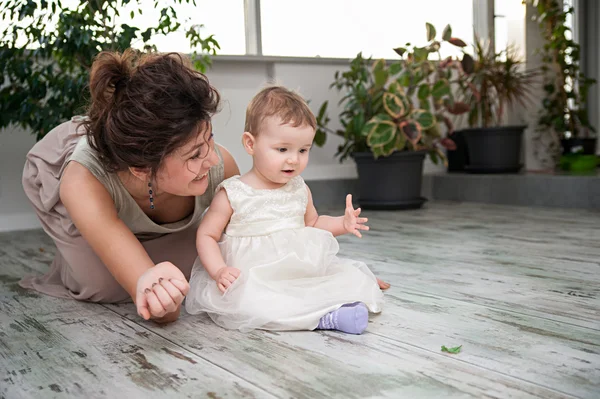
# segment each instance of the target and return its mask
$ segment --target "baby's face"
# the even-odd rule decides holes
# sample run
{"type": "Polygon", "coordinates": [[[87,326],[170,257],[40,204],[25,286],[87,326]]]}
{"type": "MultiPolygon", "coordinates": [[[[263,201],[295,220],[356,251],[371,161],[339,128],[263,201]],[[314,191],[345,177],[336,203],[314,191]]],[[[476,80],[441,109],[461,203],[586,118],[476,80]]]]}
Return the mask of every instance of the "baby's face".
{"type": "Polygon", "coordinates": [[[281,124],[280,117],[269,117],[264,120],[261,131],[256,138],[253,157],[255,167],[261,174],[274,183],[285,184],[292,178],[302,173],[306,167],[309,159],[309,152],[312,146],[315,130],[307,125],[294,127],[289,124],[281,124]]]}

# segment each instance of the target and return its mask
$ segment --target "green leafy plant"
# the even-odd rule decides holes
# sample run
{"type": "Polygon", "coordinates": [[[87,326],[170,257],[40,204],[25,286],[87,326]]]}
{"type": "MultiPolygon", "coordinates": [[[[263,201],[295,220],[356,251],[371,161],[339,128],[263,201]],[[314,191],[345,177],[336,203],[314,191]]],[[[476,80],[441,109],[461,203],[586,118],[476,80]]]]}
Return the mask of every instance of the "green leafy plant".
{"type": "Polygon", "coordinates": [[[514,47],[510,46],[500,51],[496,52],[489,42],[485,42],[476,37],[474,58],[465,53],[462,63],[463,79],[459,80],[463,95],[462,100],[469,105],[468,122],[469,126],[486,128],[501,125],[507,107],[518,105],[525,107],[529,104],[532,98],[532,91],[540,72],[536,70],[526,70],[514,47]]]}
{"type": "Polygon", "coordinates": [[[462,346],[462,345],[455,347],[447,348],[447,347],[442,345],[441,347],[441,351],[453,354],[457,354],[460,353],[462,346]]]}
{"type": "MultiPolygon", "coordinates": [[[[59,0],[8,0],[0,3],[0,15],[6,28],[0,31],[0,72],[4,78],[4,83],[0,88],[0,128],[13,124],[31,129],[39,140],[54,127],[82,111],[85,104],[85,91],[89,76],[89,72],[94,56],[103,50],[122,51],[135,45],[147,51],[157,50],[149,43],[154,35],[163,35],[183,29],[181,21],[173,5],[185,3],[195,4],[195,0],[171,0],[170,4],[160,9],[160,16],[156,26],[143,29],[116,21],[120,14],[127,7],[131,8],[130,16],[140,15],[151,6],[155,9],[159,7],[159,1],[125,0],[80,0],[75,8],[68,8],[59,0]]],[[[219,45],[212,35],[204,38],[200,34],[201,25],[191,25],[184,29],[194,51],[193,56],[195,67],[203,71],[210,65],[210,55],[215,55],[219,45]]]]}
{"type": "Polygon", "coordinates": [[[344,138],[344,143],[340,145],[336,154],[342,161],[353,153],[371,151],[375,158],[391,155],[394,151],[427,151],[434,162],[446,158],[439,147],[455,148],[453,141],[442,134],[442,123],[448,134],[453,132],[453,125],[448,115],[465,113],[469,108],[465,104],[455,101],[452,86],[458,83],[455,79],[460,63],[451,57],[441,61],[440,45],[445,42],[461,47],[466,45],[461,39],[453,38],[450,25],[445,28],[440,41],[436,39],[436,31],[432,24],[426,23],[428,44],[422,47],[408,45],[394,49],[401,59],[388,65],[384,59],[374,61],[363,57],[361,52],[351,61],[349,70],[335,73],[335,81],[329,86],[345,93],[340,102],[344,109],[338,117],[343,128],[334,131],[328,127],[330,120],[327,114],[328,102],[322,103],[317,116],[318,127],[315,142],[319,147],[325,143],[327,134],[335,134],[344,138]],[[431,54],[438,54],[439,62],[435,63],[428,59],[431,54]]]}
{"type": "Polygon", "coordinates": [[[545,95],[542,101],[543,111],[539,121],[540,126],[557,134],[560,138],[579,137],[593,137],[594,128],[589,122],[587,107],[587,99],[590,86],[596,83],[595,79],[587,78],[580,70],[580,45],[572,39],[571,29],[567,26],[566,21],[569,16],[573,17],[574,7],[564,6],[558,0],[529,0],[538,11],[537,19],[545,42],[542,53],[544,77],[544,89],[545,95]]]}

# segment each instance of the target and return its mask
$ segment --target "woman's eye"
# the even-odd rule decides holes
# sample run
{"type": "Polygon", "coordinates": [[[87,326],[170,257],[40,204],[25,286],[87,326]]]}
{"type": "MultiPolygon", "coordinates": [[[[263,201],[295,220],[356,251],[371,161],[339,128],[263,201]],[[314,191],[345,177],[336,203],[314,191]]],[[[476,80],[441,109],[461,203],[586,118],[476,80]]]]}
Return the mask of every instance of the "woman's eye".
{"type": "Polygon", "coordinates": [[[301,148],[300,153],[305,153],[309,150],[303,149],[302,149],[301,148]]]}
{"type": "Polygon", "coordinates": [[[288,151],[287,150],[286,148],[279,148],[278,151],[283,153],[284,152],[288,151]]]}

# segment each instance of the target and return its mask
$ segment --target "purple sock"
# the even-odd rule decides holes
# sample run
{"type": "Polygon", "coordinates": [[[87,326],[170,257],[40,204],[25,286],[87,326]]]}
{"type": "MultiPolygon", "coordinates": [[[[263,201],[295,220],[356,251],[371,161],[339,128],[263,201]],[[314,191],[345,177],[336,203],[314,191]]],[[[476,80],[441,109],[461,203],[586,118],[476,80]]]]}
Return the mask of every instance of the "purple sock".
{"type": "Polygon", "coordinates": [[[368,324],[368,308],[362,303],[345,304],[340,308],[327,314],[320,319],[317,329],[339,330],[346,333],[355,334],[361,334],[366,328],[368,324]]]}

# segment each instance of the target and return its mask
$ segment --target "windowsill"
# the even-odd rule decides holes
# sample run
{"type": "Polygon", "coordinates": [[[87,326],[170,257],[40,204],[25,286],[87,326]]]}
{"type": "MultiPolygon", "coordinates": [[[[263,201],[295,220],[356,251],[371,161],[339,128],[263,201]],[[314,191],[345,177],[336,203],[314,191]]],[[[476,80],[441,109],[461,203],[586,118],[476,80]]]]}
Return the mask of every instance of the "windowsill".
{"type": "MultiPolygon", "coordinates": [[[[353,58],[342,58],[320,57],[302,57],[280,56],[246,55],[217,55],[212,57],[213,63],[226,62],[264,63],[283,63],[306,64],[335,65],[348,65],[353,58]]],[[[399,61],[396,59],[386,59],[386,63],[399,61]]]]}

